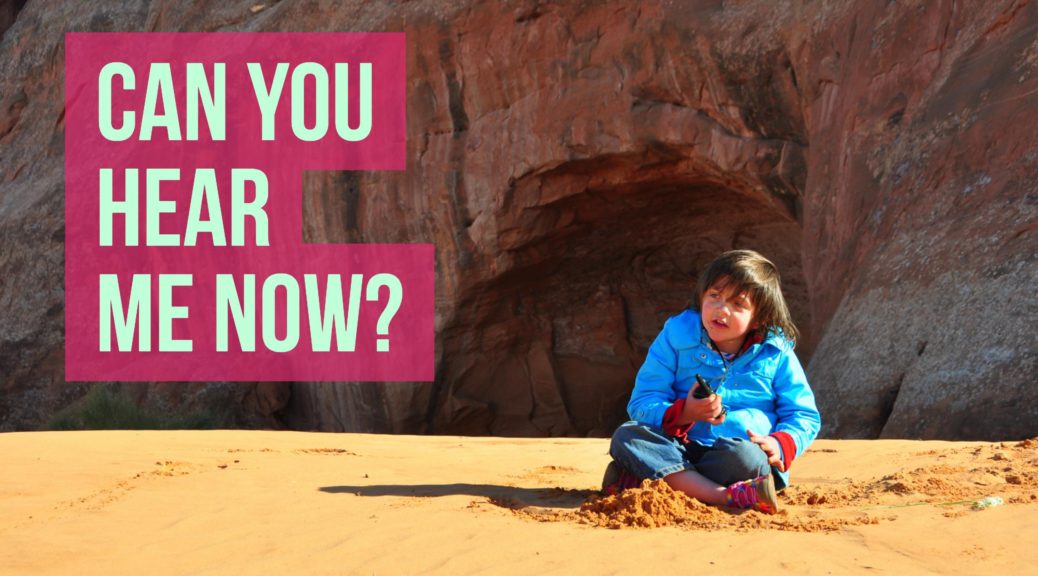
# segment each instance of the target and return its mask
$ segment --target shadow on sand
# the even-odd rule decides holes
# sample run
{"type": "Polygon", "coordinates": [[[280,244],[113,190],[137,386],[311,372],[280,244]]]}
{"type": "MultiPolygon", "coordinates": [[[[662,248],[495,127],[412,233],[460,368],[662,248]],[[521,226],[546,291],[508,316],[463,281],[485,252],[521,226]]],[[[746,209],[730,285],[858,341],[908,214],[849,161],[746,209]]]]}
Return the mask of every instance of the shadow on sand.
{"type": "Polygon", "coordinates": [[[591,490],[583,490],[559,488],[529,488],[484,484],[453,483],[448,484],[380,485],[352,486],[326,486],[319,488],[320,491],[333,494],[344,493],[370,497],[388,496],[405,497],[435,497],[465,495],[485,498],[495,505],[516,509],[530,506],[560,508],[577,508],[590,496],[598,492],[591,490]]]}

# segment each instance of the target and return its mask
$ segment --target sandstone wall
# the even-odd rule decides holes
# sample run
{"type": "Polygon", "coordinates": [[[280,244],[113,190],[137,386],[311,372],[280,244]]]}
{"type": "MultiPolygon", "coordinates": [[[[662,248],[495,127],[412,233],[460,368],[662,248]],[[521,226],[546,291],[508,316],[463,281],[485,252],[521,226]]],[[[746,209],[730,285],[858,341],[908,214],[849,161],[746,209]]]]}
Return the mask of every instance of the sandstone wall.
{"type": "Polygon", "coordinates": [[[1029,2],[993,2],[980,5],[945,2],[859,3],[854,10],[821,8],[810,30],[801,28],[797,58],[812,80],[802,92],[810,142],[803,237],[805,272],[811,291],[815,328],[825,332],[809,370],[825,408],[827,434],[843,437],[1000,438],[1028,436],[1038,430],[1038,395],[1035,388],[1038,348],[1031,328],[1038,318],[1036,210],[1038,206],[1038,144],[1028,127],[1038,119],[1038,7],[1029,2]]]}
{"type": "Polygon", "coordinates": [[[255,2],[27,3],[0,42],[0,310],[0,428],[30,428],[83,392],[84,386],[64,384],[62,360],[63,123],[63,32],[73,30],[239,31],[405,31],[408,36],[408,168],[404,173],[310,173],[305,180],[305,238],[320,242],[433,242],[437,249],[437,377],[434,383],[315,383],[131,386],[143,401],[172,406],[220,405],[240,424],[332,430],[523,435],[606,435],[622,418],[634,375],[663,320],[688,303],[697,269],[722,249],[757,248],[779,264],[795,318],[806,334],[798,350],[809,369],[829,436],[1006,437],[1036,435],[1035,341],[1023,332],[1035,321],[1035,207],[1038,149],[1028,131],[1038,95],[1038,10],[1027,2],[992,2],[967,8],[953,2],[761,2],[569,2],[559,6],[534,2],[274,3],[254,13],[255,2]]]}

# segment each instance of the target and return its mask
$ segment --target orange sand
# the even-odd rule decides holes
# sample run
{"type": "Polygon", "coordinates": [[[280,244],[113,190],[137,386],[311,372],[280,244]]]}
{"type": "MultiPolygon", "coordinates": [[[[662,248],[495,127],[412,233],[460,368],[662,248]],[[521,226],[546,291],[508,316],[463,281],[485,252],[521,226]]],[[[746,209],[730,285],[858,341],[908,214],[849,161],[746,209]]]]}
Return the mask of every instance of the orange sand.
{"type": "Polygon", "coordinates": [[[520,439],[392,436],[241,431],[186,432],[81,432],[0,434],[4,468],[0,481],[0,574],[418,574],[641,573],[709,568],[712,574],[775,570],[806,574],[862,572],[1007,574],[1025,572],[1038,563],[1038,442],[976,443],[888,441],[820,441],[793,466],[793,486],[781,495],[779,515],[709,508],[656,482],[604,499],[594,494],[607,459],[605,439],[520,439]],[[1005,506],[973,511],[971,502],[985,496],[1002,496],[1005,506]]]}

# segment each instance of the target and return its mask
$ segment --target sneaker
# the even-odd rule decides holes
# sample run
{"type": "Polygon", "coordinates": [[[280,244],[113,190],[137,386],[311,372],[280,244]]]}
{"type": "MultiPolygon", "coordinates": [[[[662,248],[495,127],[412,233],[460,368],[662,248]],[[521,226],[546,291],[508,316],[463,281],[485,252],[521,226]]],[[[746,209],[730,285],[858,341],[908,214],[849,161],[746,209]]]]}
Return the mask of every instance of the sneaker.
{"type": "Polygon", "coordinates": [[[605,471],[602,482],[601,489],[602,493],[607,496],[616,494],[628,488],[637,487],[639,483],[638,479],[615,461],[610,461],[605,471]]]}
{"type": "Polygon", "coordinates": [[[726,492],[727,506],[745,509],[753,509],[766,514],[776,514],[778,507],[775,485],[771,473],[753,479],[735,483],[727,487],[726,492]]]}

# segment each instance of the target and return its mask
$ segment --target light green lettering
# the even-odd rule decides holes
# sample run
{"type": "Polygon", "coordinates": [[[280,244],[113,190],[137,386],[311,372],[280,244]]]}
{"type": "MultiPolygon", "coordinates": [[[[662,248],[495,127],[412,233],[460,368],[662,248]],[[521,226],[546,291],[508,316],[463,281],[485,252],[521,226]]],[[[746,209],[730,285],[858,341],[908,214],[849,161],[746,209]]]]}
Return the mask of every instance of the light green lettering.
{"type": "Polygon", "coordinates": [[[244,246],[245,216],[251,216],[255,224],[255,246],[269,246],[267,216],[264,209],[268,196],[268,184],[266,176],[261,170],[241,168],[232,170],[232,238],[231,242],[233,246],[244,246]],[[254,183],[255,197],[252,202],[245,202],[245,181],[250,181],[254,183]]]}
{"type": "Polygon", "coordinates": [[[268,92],[263,76],[262,66],[257,63],[248,63],[247,66],[258,105],[260,109],[262,122],[261,135],[262,140],[267,141],[274,140],[275,136],[274,119],[288,70],[288,63],[278,63],[276,67],[270,90],[268,92]]]}
{"type": "Polygon", "coordinates": [[[138,169],[132,168],[125,169],[125,198],[122,202],[113,200],[113,178],[112,169],[102,167],[100,170],[99,219],[100,246],[112,246],[113,220],[114,214],[119,213],[124,215],[125,246],[138,246],[138,169]]]}
{"type": "Polygon", "coordinates": [[[152,130],[156,128],[165,128],[167,132],[167,139],[171,141],[180,141],[181,137],[178,113],[175,103],[170,63],[152,63],[149,71],[147,87],[139,137],[141,141],[150,141],[152,130]],[[160,97],[163,105],[163,113],[159,114],[157,110],[157,104],[160,97]]]}
{"type": "Polygon", "coordinates": [[[334,325],[337,350],[341,352],[351,352],[355,350],[358,311],[362,284],[362,274],[352,274],[349,313],[344,317],[341,276],[337,274],[329,275],[327,279],[323,315],[321,311],[316,274],[305,274],[304,278],[312,347],[315,352],[330,352],[332,329],[334,325]]]}
{"type": "Polygon", "coordinates": [[[122,76],[122,86],[124,90],[133,90],[135,86],[135,78],[133,70],[128,64],[121,62],[111,62],[103,66],[99,74],[98,83],[98,118],[99,130],[103,137],[110,141],[118,142],[128,140],[134,131],[135,115],[133,111],[124,111],[122,116],[123,120],[121,128],[115,128],[112,124],[112,81],[114,76],[122,76]]]}
{"type": "Polygon", "coordinates": [[[217,141],[225,140],[226,111],[225,68],[225,63],[217,63],[213,64],[214,82],[211,92],[203,63],[188,63],[186,67],[187,105],[187,123],[186,130],[187,140],[192,141],[198,140],[198,110],[200,102],[212,140],[217,141]]]}
{"type": "Polygon", "coordinates": [[[220,352],[228,352],[228,314],[232,315],[241,350],[245,352],[255,352],[255,274],[244,274],[244,304],[239,298],[233,275],[227,274],[217,274],[216,279],[216,349],[220,352]]]}
{"type": "Polygon", "coordinates": [[[300,140],[311,142],[319,140],[326,135],[328,127],[329,99],[328,94],[328,78],[326,69],[319,64],[312,62],[305,62],[298,65],[294,70],[292,76],[291,100],[292,108],[292,124],[293,132],[300,140]],[[315,122],[313,128],[307,128],[305,124],[305,106],[308,101],[313,101],[315,109],[315,122]],[[312,99],[306,97],[305,88],[305,80],[307,76],[312,76],[315,81],[315,93],[312,99]]]}
{"type": "MultiPolygon", "coordinates": [[[[389,295],[387,303],[379,317],[376,327],[376,334],[387,336],[389,325],[399,308],[402,301],[403,289],[399,278],[389,273],[381,273],[373,275],[368,283],[366,293],[366,301],[379,301],[379,289],[384,286],[389,288],[389,295]]],[[[389,338],[378,338],[376,342],[376,352],[389,352],[389,338]]]]}
{"type": "Polygon", "coordinates": [[[270,276],[265,280],[263,288],[263,338],[265,346],[273,352],[288,352],[294,349],[299,339],[299,287],[295,278],[288,274],[278,273],[270,276]],[[276,320],[279,308],[276,301],[276,290],[280,287],[285,288],[286,296],[285,314],[286,334],[283,339],[278,339],[276,335],[276,320]]]}
{"type": "Polygon", "coordinates": [[[335,63],[336,101],[335,117],[336,131],[343,140],[353,142],[364,140],[370,133],[372,120],[372,65],[368,63],[360,63],[359,110],[359,119],[357,128],[351,128],[348,121],[349,113],[349,103],[348,90],[349,85],[348,66],[344,63],[335,63]]]}
{"type": "Polygon", "coordinates": [[[210,168],[201,168],[196,170],[191,197],[187,226],[185,231],[184,246],[195,246],[198,233],[210,233],[214,246],[226,246],[226,241],[216,181],[215,170],[210,168]],[[208,220],[201,220],[201,214],[203,198],[205,201],[208,212],[208,220]]]}
{"type": "Polygon", "coordinates": [[[100,274],[99,279],[99,317],[100,321],[99,344],[101,352],[111,352],[111,326],[115,324],[117,344],[119,352],[132,351],[134,332],[139,335],[139,352],[150,352],[150,342],[151,326],[150,321],[151,289],[150,274],[135,274],[132,281],[129,300],[125,315],[120,294],[118,276],[114,274],[100,274]]]}
{"type": "Polygon", "coordinates": [[[160,219],[160,214],[175,212],[176,202],[172,200],[162,201],[160,197],[160,186],[162,181],[179,180],[180,170],[175,168],[151,168],[146,170],[147,217],[146,246],[180,246],[180,234],[162,234],[159,227],[160,219]]]}
{"type": "Polygon", "coordinates": [[[192,352],[192,339],[173,339],[172,334],[172,319],[188,318],[188,306],[173,306],[173,288],[179,286],[192,286],[192,274],[160,274],[159,279],[158,309],[159,323],[158,329],[159,347],[159,352],[192,352]]]}

